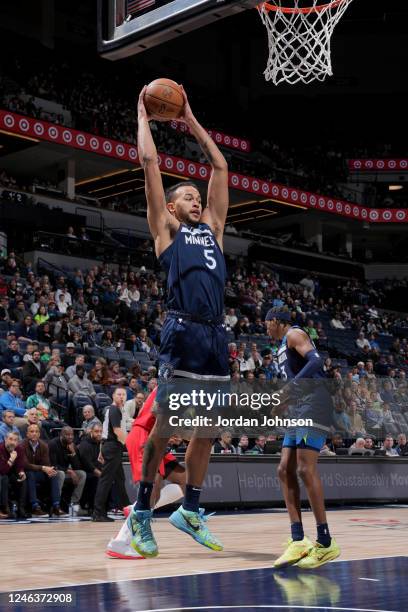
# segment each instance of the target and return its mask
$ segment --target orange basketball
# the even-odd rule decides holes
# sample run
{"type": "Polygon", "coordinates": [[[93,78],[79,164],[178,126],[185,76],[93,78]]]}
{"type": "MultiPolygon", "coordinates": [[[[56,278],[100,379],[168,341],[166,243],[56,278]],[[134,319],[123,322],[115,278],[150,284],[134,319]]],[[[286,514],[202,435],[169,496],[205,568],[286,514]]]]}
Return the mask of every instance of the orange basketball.
{"type": "Polygon", "coordinates": [[[153,80],[147,87],[144,97],[144,101],[147,112],[154,118],[171,119],[179,118],[184,105],[184,100],[181,86],[172,80],[164,78],[153,80]]]}

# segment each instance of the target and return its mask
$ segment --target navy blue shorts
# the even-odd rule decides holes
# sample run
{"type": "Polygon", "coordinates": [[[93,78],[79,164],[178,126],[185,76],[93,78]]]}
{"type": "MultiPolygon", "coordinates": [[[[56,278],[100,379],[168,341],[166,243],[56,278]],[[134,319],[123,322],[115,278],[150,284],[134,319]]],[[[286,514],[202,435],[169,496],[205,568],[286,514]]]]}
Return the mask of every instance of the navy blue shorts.
{"type": "Polygon", "coordinates": [[[179,317],[167,316],[161,332],[161,344],[159,356],[159,379],[179,377],[206,381],[226,381],[230,379],[229,366],[228,344],[225,325],[221,323],[204,324],[179,317]]]}

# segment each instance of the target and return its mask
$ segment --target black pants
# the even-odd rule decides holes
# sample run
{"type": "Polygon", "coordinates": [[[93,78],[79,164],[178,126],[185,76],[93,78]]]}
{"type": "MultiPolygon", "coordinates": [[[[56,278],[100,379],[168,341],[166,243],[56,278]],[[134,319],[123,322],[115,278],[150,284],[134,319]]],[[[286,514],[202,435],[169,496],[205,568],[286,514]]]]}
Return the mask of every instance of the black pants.
{"type": "Polygon", "coordinates": [[[16,501],[19,511],[23,511],[26,503],[27,489],[27,481],[18,482],[18,475],[10,471],[8,475],[0,476],[0,505],[4,511],[9,509],[9,497],[16,501]]]}
{"type": "Polygon", "coordinates": [[[106,506],[114,482],[120,507],[128,506],[130,503],[125,486],[125,477],[122,462],[123,445],[115,442],[105,441],[102,447],[102,454],[105,461],[102,468],[102,473],[99,479],[96,492],[94,504],[94,511],[96,515],[102,515],[106,514],[106,506]]]}

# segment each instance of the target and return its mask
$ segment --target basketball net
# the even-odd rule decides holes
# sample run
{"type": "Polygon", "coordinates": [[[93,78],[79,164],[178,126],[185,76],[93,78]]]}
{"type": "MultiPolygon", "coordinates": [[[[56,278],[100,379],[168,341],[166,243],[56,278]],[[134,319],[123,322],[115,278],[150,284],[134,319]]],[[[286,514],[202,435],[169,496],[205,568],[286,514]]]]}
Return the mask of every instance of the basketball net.
{"type": "Polygon", "coordinates": [[[285,6],[285,0],[270,0],[257,6],[262,20],[267,29],[269,52],[269,56],[266,69],[264,73],[266,81],[271,81],[276,85],[282,82],[293,84],[300,82],[309,83],[315,80],[323,81],[326,77],[332,75],[331,54],[331,37],[336,25],[352,0],[336,0],[329,2],[325,0],[286,0],[286,5],[291,4],[292,6],[285,6]]]}

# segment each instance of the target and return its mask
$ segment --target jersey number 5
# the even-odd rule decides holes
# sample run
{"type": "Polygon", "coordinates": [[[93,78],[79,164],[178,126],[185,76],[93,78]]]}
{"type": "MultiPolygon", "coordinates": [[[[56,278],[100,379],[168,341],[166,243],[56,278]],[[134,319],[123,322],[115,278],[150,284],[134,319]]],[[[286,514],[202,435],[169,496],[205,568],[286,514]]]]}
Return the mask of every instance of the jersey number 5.
{"type": "Polygon", "coordinates": [[[212,270],[216,268],[217,264],[216,260],[215,259],[212,255],[214,254],[214,249],[205,249],[204,251],[204,255],[207,260],[206,265],[208,268],[212,270]]]}

